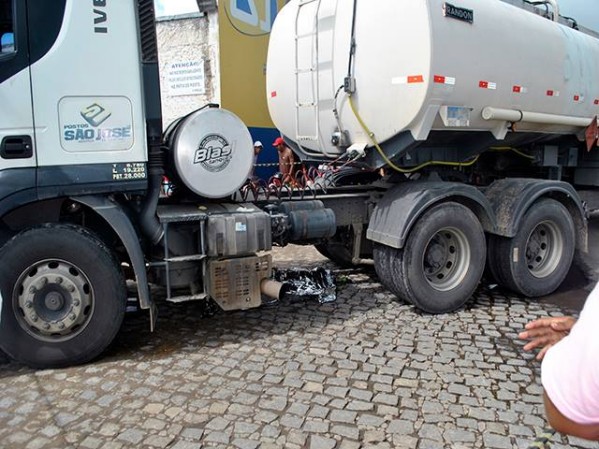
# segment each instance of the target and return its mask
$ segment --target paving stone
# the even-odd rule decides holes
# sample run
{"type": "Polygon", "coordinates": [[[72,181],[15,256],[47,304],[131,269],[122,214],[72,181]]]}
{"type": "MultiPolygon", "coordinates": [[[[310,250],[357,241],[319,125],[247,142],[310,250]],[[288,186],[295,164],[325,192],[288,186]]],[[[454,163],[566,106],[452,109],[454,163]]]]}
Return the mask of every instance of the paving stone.
{"type": "Polygon", "coordinates": [[[167,436],[151,435],[144,440],[143,443],[145,446],[149,446],[162,449],[169,447],[176,437],[172,436],[167,436]]]}
{"type": "MultiPolygon", "coordinates": [[[[203,441],[224,444],[228,444],[230,439],[229,435],[225,433],[216,431],[211,431],[213,432],[208,432],[206,433],[203,441]]],[[[197,443],[192,443],[196,446],[192,446],[197,448],[197,443]]]]}
{"type": "Polygon", "coordinates": [[[266,423],[270,423],[276,419],[278,415],[274,413],[267,411],[260,411],[255,415],[255,419],[260,422],[266,423]]]}
{"type": "Polygon", "coordinates": [[[261,440],[268,439],[275,439],[280,436],[281,432],[281,428],[273,425],[266,425],[262,427],[261,436],[261,440]]]}
{"type": "Polygon", "coordinates": [[[348,440],[342,440],[338,447],[340,448],[338,449],[360,449],[362,446],[360,442],[356,442],[348,440]]]}
{"type": "Polygon", "coordinates": [[[330,421],[334,422],[349,423],[353,423],[356,419],[357,413],[353,411],[333,410],[329,416],[330,421]]]}
{"type": "Polygon", "coordinates": [[[304,418],[299,416],[287,414],[284,415],[284,416],[280,418],[280,422],[282,426],[296,429],[300,429],[302,426],[304,422],[304,418]]]}
{"type": "Polygon", "coordinates": [[[118,435],[117,438],[119,440],[135,445],[141,442],[145,436],[145,432],[135,429],[128,429],[118,435]]]}
{"type": "Polygon", "coordinates": [[[255,449],[259,447],[260,446],[260,442],[255,440],[243,439],[238,438],[234,440],[233,440],[231,444],[235,447],[239,448],[240,449],[255,449]]]}
{"type": "Polygon", "coordinates": [[[200,428],[186,428],[181,432],[181,436],[188,439],[199,440],[201,439],[204,433],[204,430],[200,428]]]}
{"type": "Polygon", "coordinates": [[[249,435],[257,431],[260,427],[260,425],[253,423],[238,421],[234,423],[234,429],[233,433],[236,435],[249,435]]]}
{"type": "MultiPolygon", "coordinates": [[[[314,447],[341,449],[376,448],[495,449],[527,447],[546,425],[541,395],[540,366],[532,354],[524,354],[516,336],[527,322],[542,316],[558,316],[571,311],[552,301],[534,302],[482,285],[467,306],[454,313],[429,316],[397,300],[379,284],[371,267],[337,273],[349,281],[339,285],[337,302],[326,305],[304,301],[282,302],[272,307],[202,317],[200,303],[166,304],[159,289],[154,295],[160,313],[156,332],[150,334],[146,314],[128,314],[113,346],[98,360],[84,366],[38,371],[27,369],[0,354],[0,447],[30,449],[76,448],[95,449],[232,447],[270,449],[303,449],[314,447]]],[[[276,262],[291,267],[336,267],[307,246],[275,249],[276,262]]],[[[551,449],[599,449],[599,443],[555,435],[551,449]]]]}
{"type": "Polygon", "coordinates": [[[337,443],[335,439],[330,438],[326,438],[319,436],[315,435],[310,438],[310,444],[309,449],[334,449],[337,443]]]}
{"type": "Polygon", "coordinates": [[[221,431],[225,429],[226,427],[230,425],[230,421],[227,420],[221,417],[216,417],[206,424],[206,429],[211,430],[221,431]]]}
{"type": "Polygon", "coordinates": [[[486,447],[490,448],[505,449],[511,449],[512,447],[511,439],[509,437],[490,433],[485,433],[483,436],[483,440],[486,447]]]}
{"type": "Polygon", "coordinates": [[[443,434],[444,440],[448,443],[474,443],[476,438],[476,434],[474,432],[470,431],[454,429],[448,429],[443,434]]]}
{"type": "Polygon", "coordinates": [[[359,440],[359,432],[358,428],[354,426],[340,425],[333,425],[331,428],[331,434],[336,435],[343,437],[349,438],[355,440],[359,440]]]}
{"type": "Polygon", "coordinates": [[[391,406],[395,406],[399,403],[399,398],[396,396],[388,394],[380,393],[375,396],[373,400],[375,403],[379,403],[391,406]]]}
{"type": "Polygon", "coordinates": [[[362,401],[351,401],[347,404],[346,408],[347,410],[358,411],[369,411],[374,410],[375,406],[373,403],[366,402],[362,401]]]}
{"type": "Polygon", "coordinates": [[[351,388],[349,391],[349,396],[356,399],[363,401],[369,401],[373,398],[373,393],[369,391],[355,388],[351,388]]]}
{"type": "MultiPolygon", "coordinates": [[[[197,443],[183,440],[178,440],[174,445],[169,448],[176,449],[197,449],[197,443]]],[[[211,440],[211,441],[220,442],[220,441],[211,440]]]]}
{"type": "Polygon", "coordinates": [[[317,404],[313,406],[311,410],[307,413],[309,417],[318,418],[323,418],[323,419],[327,417],[330,411],[330,409],[317,404]]]}
{"type": "Polygon", "coordinates": [[[308,433],[327,433],[329,430],[330,424],[329,422],[308,420],[304,423],[303,430],[308,433]]]}
{"type": "Polygon", "coordinates": [[[381,426],[385,423],[385,418],[370,414],[362,414],[358,419],[358,425],[364,427],[372,427],[377,428],[381,426]]]}

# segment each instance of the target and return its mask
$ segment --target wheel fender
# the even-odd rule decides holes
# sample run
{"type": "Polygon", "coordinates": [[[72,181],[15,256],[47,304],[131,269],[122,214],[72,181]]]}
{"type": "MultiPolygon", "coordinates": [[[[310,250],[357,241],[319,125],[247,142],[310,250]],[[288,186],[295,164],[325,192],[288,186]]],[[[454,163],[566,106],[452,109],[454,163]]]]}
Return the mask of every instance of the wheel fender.
{"type": "Polygon", "coordinates": [[[91,208],[106,220],[121,240],[130,258],[136,279],[137,288],[140,306],[143,309],[155,310],[151,297],[149,289],[144,256],[139,240],[138,235],[130,220],[120,205],[103,196],[79,196],[70,198],[73,200],[79,202],[91,208]]]}
{"type": "Polygon", "coordinates": [[[426,182],[408,182],[400,184],[388,191],[378,203],[370,219],[367,234],[367,239],[398,249],[403,248],[409,232],[421,215],[432,206],[440,202],[453,201],[463,204],[471,209],[479,219],[485,231],[494,229],[495,220],[493,211],[485,196],[476,188],[465,184],[446,182],[426,182]]]}
{"type": "Polygon", "coordinates": [[[497,180],[486,189],[485,194],[494,211],[496,222],[495,230],[490,232],[497,235],[510,238],[514,237],[526,212],[538,200],[543,197],[553,198],[563,204],[571,214],[576,228],[576,249],[588,252],[588,232],[586,214],[583,203],[575,189],[570,184],[561,181],[515,178],[497,180]]]}

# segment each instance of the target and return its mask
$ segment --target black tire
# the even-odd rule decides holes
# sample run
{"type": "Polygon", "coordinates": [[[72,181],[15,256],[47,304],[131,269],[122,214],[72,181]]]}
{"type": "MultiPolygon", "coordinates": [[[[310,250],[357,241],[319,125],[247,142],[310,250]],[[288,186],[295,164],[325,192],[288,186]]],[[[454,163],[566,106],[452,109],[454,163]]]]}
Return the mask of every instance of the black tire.
{"type": "Polygon", "coordinates": [[[316,250],[322,255],[330,260],[340,267],[343,268],[351,268],[353,265],[352,260],[352,256],[347,248],[343,244],[334,242],[328,242],[315,245],[316,250]]]}
{"type": "Polygon", "coordinates": [[[350,268],[354,266],[353,261],[353,256],[352,252],[354,237],[351,227],[339,227],[333,237],[325,242],[315,245],[318,252],[342,268],[350,268]]]}
{"type": "Polygon", "coordinates": [[[562,283],[571,267],[575,250],[575,229],[573,220],[565,206],[553,199],[542,199],[533,205],[525,214],[514,238],[491,236],[489,243],[489,266],[493,275],[499,284],[517,293],[530,297],[545,296],[555,291],[562,283]]]}
{"type": "MultiPolygon", "coordinates": [[[[400,293],[394,285],[393,280],[394,276],[391,272],[391,264],[390,260],[395,257],[397,257],[397,249],[381,244],[377,243],[373,247],[373,255],[375,271],[381,284],[388,290],[397,296],[400,296],[400,293]]],[[[401,298],[410,303],[411,303],[410,298],[401,298]]]]}
{"type": "Polygon", "coordinates": [[[421,216],[409,234],[403,249],[377,246],[374,254],[375,268],[381,277],[388,277],[382,283],[391,286],[390,290],[402,299],[412,303],[423,311],[434,314],[451,312],[463,306],[471,297],[480,281],[484,269],[486,254],[486,242],[482,227],[475,214],[466,207],[457,203],[449,202],[435,206],[421,216]]]}
{"type": "Polygon", "coordinates": [[[85,229],[70,225],[48,224],[22,232],[11,239],[0,251],[0,289],[3,301],[0,335],[0,347],[13,358],[34,368],[53,368],[84,363],[97,357],[113,340],[122,323],[126,306],[126,289],[124,277],[115,258],[103,242],[85,229]]]}

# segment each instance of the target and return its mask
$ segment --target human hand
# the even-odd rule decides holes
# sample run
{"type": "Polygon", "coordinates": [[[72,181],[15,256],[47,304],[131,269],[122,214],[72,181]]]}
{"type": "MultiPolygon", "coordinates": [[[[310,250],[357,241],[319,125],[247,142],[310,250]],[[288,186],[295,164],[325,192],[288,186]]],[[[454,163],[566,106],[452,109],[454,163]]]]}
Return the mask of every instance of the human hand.
{"type": "Polygon", "coordinates": [[[541,348],[536,357],[537,360],[542,360],[547,351],[569,333],[573,326],[576,322],[576,318],[569,316],[557,317],[542,318],[528,323],[525,327],[526,330],[519,334],[519,338],[525,340],[530,340],[523,348],[526,352],[539,347],[541,348]]]}

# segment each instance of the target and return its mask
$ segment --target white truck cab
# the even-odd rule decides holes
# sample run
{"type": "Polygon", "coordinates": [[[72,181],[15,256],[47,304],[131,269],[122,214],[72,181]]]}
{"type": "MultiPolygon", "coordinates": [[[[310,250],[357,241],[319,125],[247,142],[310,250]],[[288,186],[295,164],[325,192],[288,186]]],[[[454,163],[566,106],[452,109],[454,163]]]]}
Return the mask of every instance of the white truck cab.
{"type": "Polygon", "coordinates": [[[0,60],[0,177],[0,210],[33,197],[52,196],[57,191],[67,194],[102,192],[113,189],[123,191],[145,188],[147,152],[146,105],[137,3],[105,0],[77,1],[73,0],[39,1],[2,0],[0,11],[0,34],[2,41],[0,60]]]}

